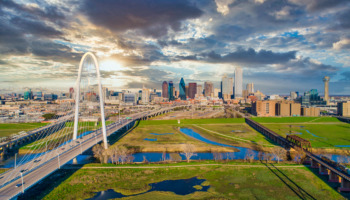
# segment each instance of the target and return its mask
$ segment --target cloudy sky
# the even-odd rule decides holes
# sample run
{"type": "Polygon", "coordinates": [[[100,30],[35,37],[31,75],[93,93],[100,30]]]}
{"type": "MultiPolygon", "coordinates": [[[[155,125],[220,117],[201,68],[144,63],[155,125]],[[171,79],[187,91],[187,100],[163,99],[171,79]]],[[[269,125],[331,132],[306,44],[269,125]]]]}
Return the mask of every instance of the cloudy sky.
{"type": "Polygon", "coordinates": [[[77,75],[77,69],[80,59],[84,52],[90,51],[96,54],[100,61],[103,84],[113,88],[138,88],[144,86],[161,89],[161,81],[172,80],[177,84],[183,76],[186,83],[191,82],[203,83],[211,80],[217,88],[223,74],[233,76],[235,66],[243,67],[244,83],[255,82],[255,88],[269,94],[287,94],[291,91],[304,91],[314,88],[323,93],[322,77],[326,75],[331,77],[330,94],[350,94],[350,1],[345,0],[197,0],[82,0],[0,0],[0,87],[1,91],[25,87],[68,88],[74,85],[77,75]]]}

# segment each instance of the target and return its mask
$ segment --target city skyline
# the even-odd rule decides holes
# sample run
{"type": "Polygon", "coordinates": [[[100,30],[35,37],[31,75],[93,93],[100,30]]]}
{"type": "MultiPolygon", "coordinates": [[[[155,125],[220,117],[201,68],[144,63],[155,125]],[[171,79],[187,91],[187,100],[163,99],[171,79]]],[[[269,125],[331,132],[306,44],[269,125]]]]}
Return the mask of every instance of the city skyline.
{"type": "Polygon", "coordinates": [[[350,93],[349,49],[350,37],[347,33],[349,26],[347,21],[350,8],[348,1],[315,1],[306,2],[295,0],[281,1],[202,1],[198,2],[194,1],[143,1],[136,4],[126,1],[118,1],[102,0],[97,2],[86,0],[74,5],[72,2],[1,1],[0,6],[1,27],[6,31],[0,31],[0,65],[2,72],[0,76],[1,92],[26,86],[33,88],[69,88],[74,86],[79,58],[84,52],[92,51],[99,57],[104,85],[122,89],[142,88],[142,85],[159,89],[163,80],[173,80],[176,88],[182,76],[187,82],[194,82],[201,84],[212,82],[215,88],[220,88],[221,77],[225,74],[232,78],[235,67],[241,67],[243,71],[243,87],[252,81],[258,89],[268,94],[287,94],[291,91],[307,91],[314,88],[324,94],[322,79],[325,75],[330,77],[329,88],[330,95],[346,95],[350,93]],[[99,15],[99,10],[112,11],[99,15]]]}

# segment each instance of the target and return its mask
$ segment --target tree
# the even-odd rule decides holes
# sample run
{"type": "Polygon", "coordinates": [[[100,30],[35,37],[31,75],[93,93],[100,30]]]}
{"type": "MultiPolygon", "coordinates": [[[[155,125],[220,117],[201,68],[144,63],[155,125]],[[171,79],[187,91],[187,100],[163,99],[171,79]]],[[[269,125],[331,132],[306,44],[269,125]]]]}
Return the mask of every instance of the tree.
{"type": "Polygon", "coordinates": [[[277,160],[277,163],[286,156],[286,150],[284,148],[278,147],[274,147],[276,148],[273,148],[272,152],[277,160]]]}
{"type": "Polygon", "coordinates": [[[49,120],[55,117],[56,114],[54,113],[48,113],[41,116],[45,118],[45,120],[49,120]]]}
{"type": "Polygon", "coordinates": [[[253,150],[249,149],[246,151],[245,159],[248,160],[250,161],[248,162],[252,162],[254,159],[255,155],[253,150]]]}
{"type": "Polygon", "coordinates": [[[169,157],[170,155],[170,160],[175,161],[173,162],[178,162],[182,160],[181,156],[177,153],[170,153],[169,157]]]}
{"type": "Polygon", "coordinates": [[[94,157],[100,160],[101,164],[102,164],[104,160],[104,157],[105,153],[104,155],[105,150],[102,144],[98,144],[96,145],[92,148],[92,149],[94,157]]]}
{"type": "Polygon", "coordinates": [[[193,144],[185,144],[183,147],[183,151],[186,158],[187,162],[189,162],[191,157],[197,154],[194,153],[195,149],[195,148],[193,144]]]}

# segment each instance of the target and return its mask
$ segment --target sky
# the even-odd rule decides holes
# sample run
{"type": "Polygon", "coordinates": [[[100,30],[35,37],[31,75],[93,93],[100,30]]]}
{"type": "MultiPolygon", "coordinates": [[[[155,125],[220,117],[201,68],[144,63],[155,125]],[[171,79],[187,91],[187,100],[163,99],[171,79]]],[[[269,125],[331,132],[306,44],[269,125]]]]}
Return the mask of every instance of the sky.
{"type": "Polygon", "coordinates": [[[18,89],[23,87],[63,89],[67,90],[76,83],[79,62],[85,52],[93,52],[99,60],[103,85],[114,89],[130,89],[143,87],[161,89],[161,82],[172,80],[177,86],[182,76],[186,83],[195,82],[202,84],[206,81],[212,81],[217,89],[223,75],[234,76],[234,69],[238,66],[243,69],[243,84],[254,82],[255,88],[266,94],[287,94],[291,91],[304,92],[311,89],[318,89],[321,95],[324,91],[322,77],[330,76],[330,95],[350,95],[350,1],[346,0],[172,0],[47,0],[0,0],[0,92],[18,89]]]}

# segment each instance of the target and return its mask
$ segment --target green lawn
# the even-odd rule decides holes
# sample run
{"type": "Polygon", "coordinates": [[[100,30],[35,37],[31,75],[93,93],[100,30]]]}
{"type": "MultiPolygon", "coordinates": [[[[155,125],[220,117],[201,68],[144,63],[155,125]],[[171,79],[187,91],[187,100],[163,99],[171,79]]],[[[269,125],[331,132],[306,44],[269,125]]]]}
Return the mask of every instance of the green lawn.
{"type": "Polygon", "coordinates": [[[301,123],[308,122],[312,123],[325,122],[341,122],[341,121],[334,117],[253,117],[252,119],[257,122],[260,123],[301,123]]]}
{"type": "Polygon", "coordinates": [[[19,132],[23,131],[27,131],[35,129],[40,127],[43,126],[47,125],[47,123],[8,123],[6,124],[0,124],[0,137],[4,137],[8,136],[12,134],[16,134],[19,132]]]}
{"type": "Polygon", "coordinates": [[[144,169],[140,168],[128,169],[113,169],[109,168],[95,169],[80,169],[76,171],[68,178],[64,178],[62,183],[58,185],[53,185],[51,181],[46,185],[46,191],[41,191],[39,196],[35,196],[37,199],[85,199],[93,197],[96,192],[112,189],[125,195],[135,195],[124,198],[127,199],[194,199],[283,199],[289,200],[296,199],[301,199],[297,195],[303,196],[308,199],[312,197],[316,199],[345,199],[339,194],[333,188],[305,167],[275,168],[270,164],[266,166],[262,164],[257,164],[258,166],[249,167],[235,166],[209,166],[166,168],[158,168],[144,169]],[[193,187],[200,188],[203,186],[211,186],[207,192],[196,192],[186,195],[176,195],[175,193],[167,191],[159,192],[160,191],[147,192],[150,188],[149,184],[167,180],[188,179],[194,177],[206,180],[201,184],[193,187]],[[42,194],[48,194],[43,198],[42,194]]]}

